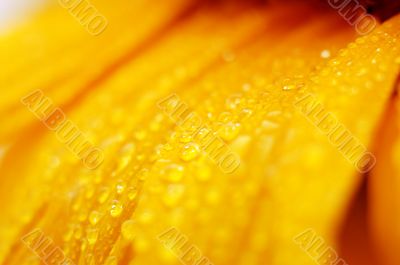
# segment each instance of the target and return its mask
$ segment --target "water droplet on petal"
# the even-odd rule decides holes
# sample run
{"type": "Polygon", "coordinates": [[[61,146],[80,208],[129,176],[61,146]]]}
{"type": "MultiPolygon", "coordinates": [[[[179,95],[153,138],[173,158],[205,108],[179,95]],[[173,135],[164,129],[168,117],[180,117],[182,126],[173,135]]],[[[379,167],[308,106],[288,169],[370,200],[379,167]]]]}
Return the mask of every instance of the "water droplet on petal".
{"type": "Polygon", "coordinates": [[[240,104],[241,100],[241,95],[237,94],[231,96],[226,99],[226,107],[230,109],[234,109],[240,104]]]}
{"type": "Polygon", "coordinates": [[[184,132],[184,134],[183,132],[179,139],[181,143],[187,143],[191,141],[192,141],[192,134],[188,132],[184,132]]]}
{"type": "Polygon", "coordinates": [[[138,174],[138,179],[141,181],[145,181],[147,178],[149,174],[149,170],[147,168],[143,168],[138,174]]]}
{"type": "Polygon", "coordinates": [[[282,90],[287,91],[296,89],[296,86],[292,84],[288,85],[284,85],[282,88],[282,90]]]}
{"type": "Polygon", "coordinates": [[[227,141],[229,141],[235,139],[239,133],[240,126],[237,126],[239,125],[232,122],[227,123],[227,124],[220,128],[219,133],[222,138],[227,141]]]}
{"type": "Polygon", "coordinates": [[[105,187],[105,188],[102,189],[98,198],[98,202],[101,204],[105,202],[107,199],[110,193],[109,189],[105,187]]]}
{"type": "Polygon", "coordinates": [[[114,200],[112,203],[110,211],[110,215],[113,217],[117,217],[122,213],[123,209],[123,205],[118,200],[114,200]]]}
{"type": "Polygon", "coordinates": [[[174,164],[170,164],[172,165],[168,165],[165,170],[164,179],[170,182],[174,182],[175,183],[181,181],[183,177],[184,173],[184,167],[180,165],[174,164]]]}
{"type": "Polygon", "coordinates": [[[183,161],[189,161],[195,159],[199,154],[199,149],[198,145],[193,143],[189,143],[189,144],[184,145],[181,152],[181,156],[180,156],[183,161]]]}
{"type": "Polygon", "coordinates": [[[297,87],[293,80],[292,80],[288,78],[283,80],[281,86],[282,86],[282,90],[286,91],[295,90],[297,87]]]}
{"type": "Polygon", "coordinates": [[[125,184],[121,181],[119,181],[116,186],[116,190],[118,194],[122,194],[124,192],[125,188],[125,184]]]}
{"type": "Polygon", "coordinates": [[[99,235],[98,229],[92,228],[88,228],[86,232],[87,238],[89,245],[94,245],[96,242],[98,238],[98,233],[99,235]]]}
{"type": "Polygon", "coordinates": [[[100,212],[96,211],[92,211],[89,216],[89,221],[92,225],[96,225],[99,221],[101,219],[102,215],[100,212]]]}

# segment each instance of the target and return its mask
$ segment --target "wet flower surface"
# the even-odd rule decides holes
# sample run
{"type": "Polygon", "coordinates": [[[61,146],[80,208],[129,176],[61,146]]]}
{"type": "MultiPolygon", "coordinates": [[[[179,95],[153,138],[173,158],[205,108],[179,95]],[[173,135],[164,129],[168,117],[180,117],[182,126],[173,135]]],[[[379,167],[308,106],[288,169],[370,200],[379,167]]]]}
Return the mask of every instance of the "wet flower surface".
{"type": "Polygon", "coordinates": [[[396,14],[396,2],[376,1],[358,3],[354,12],[339,8],[340,1],[203,1],[178,0],[158,1],[118,1],[92,0],[51,2],[34,17],[0,36],[1,83],[0,112],[2,123],[0,131],[0,201],[2,212],[0,219],[0,264],[89,264],[152,265],[161,264],[270,265],[314,264],[399,265],[400,227],[400,155],[399,122],[400,16],[396,14]]]}

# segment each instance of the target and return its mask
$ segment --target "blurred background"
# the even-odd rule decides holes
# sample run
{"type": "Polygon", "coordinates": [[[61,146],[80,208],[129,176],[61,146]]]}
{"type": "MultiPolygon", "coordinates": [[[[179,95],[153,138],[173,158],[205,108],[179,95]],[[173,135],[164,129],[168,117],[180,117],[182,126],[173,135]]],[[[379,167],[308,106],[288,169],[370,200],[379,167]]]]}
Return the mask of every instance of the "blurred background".
{"type": "Polygon", "coordinates": [[[45,6],[46,0],[0,0],[0,33],[4,34],[4,33],[8,31],[14,26],[22,23],[27,21],[33,14],[45,6]]]}

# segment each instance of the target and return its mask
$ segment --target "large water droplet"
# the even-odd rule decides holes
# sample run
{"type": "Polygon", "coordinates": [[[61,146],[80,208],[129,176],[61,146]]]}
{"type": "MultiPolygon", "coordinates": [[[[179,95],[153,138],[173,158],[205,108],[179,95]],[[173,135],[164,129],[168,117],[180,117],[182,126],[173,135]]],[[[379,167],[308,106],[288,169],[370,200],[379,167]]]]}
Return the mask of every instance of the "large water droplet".
{"type": "Polygon", "coordinates": [[[125,188],[125,183],[122,181],[118,181],[117,185],[116,186],[116,190],[117,194],[122,194],[124,192],[125,188]]]}

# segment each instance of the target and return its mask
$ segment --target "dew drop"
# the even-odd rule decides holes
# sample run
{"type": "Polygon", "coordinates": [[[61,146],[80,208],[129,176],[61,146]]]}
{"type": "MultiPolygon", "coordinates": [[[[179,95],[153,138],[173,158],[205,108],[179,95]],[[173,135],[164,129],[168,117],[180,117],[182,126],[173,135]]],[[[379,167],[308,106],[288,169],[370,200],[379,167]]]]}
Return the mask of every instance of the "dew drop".
{"type": "Polygon", "coordinates": [[[239,132],[239,128],[238,124],[234,124],[233,122],[230,122],[220,128],[219,133],[222,138],[227,141],[228,141],[232,140],[236,138],[239,132]]]}
{"type": "Polygon", "coordinates": [[[122,213],[123,209],[123,205],[117,200],[113,200],[110,211],[110,215],[113,217],[117,217],[122,213]]]}
{"type": "Polygon", "coordinates": [[[189,161],[195,159],[199,154],[199,149],[198,145],[193,143],[190,143],[183,146],[182,149],[180,157],[183,161],[189,161]]]}
{"type": "Polygon", "coordinates": [[[237,94],[236,94],[234,95],[233,95],[227,98],[225,103],[227,108],[232,109],[234,109],[240,104],[241,100],[241,96],[237,94]]]}
{"type": "Polygon", "coordinates": [[[241,113],[242,117],[246,118],[250,117],[253,113],[253,110],[250,108],[245,108],[243,109],[242,109],[241,113]]]}
{"type": "Polygon", "coordinates": [[[287,78],[286,78],[282,80],[276,80],[275,83],[276,86],[280,86],[282,90],[286,91],[294,89],[295,87],[291,79],[287,78]]]}
{"type": "Polygon", "coordinates": [[[147,168],[143,168],[138,174],[138,179],[143,182],[144,181],[146,180],[149,174],[149,170],[147,168]]]}
{"type": "Polygon", "coordinates": [[[182,143],[187,143],[191,141],[192,141],[192,134],[188,132],[183,132],[179,139],[179,141],[182,143]]]}
{"type": "Polygon", "coordinates": [[[98,238],[98,233],[99,235],[98,229],[94,228],[89,228],[88,230],[87,228],[86,235],[89,245],[94,245],[96,242],[98,238]]]}
{"type": "Polygon", "coordinates": [[[172,147],[171,143],[167,143],[166,144],[165,143],[163,147],[166,151],[170,151],[173,150],[173,145],[172,147]]]}
{"type": "Polygon", "coordinates": [[[229,112],[222,112],[218,117],[218,121],[222,123],[226,123],[231,121],[232,119],[232,114],[229,112]]]}
{"type": "Polygon", "coordinates": [[[207,139],[209,136],[214,134],[211,130],[205,127],[203,128],[202,128],[197,132],[196,139],[200,142],[207,139]]]}
{"type": "Polygon", "coordinates": [[[184,167],[180,165],[174,164],[170,164],[172,165],[168,165],[165,170],[164,179],[170,182],[174,182],[175,183],[181,181],[184,175],[184,167]]]}
{"type": "Polygon", "coordinates": [[[136,199],[136,198],[138,194],[138,190],[134,187],[129,187],[128,190],[128,199],[132,201],[135,199],[136,199]]]}
{"type": "Polygon", "coordinates": [[[98,198],[98,202],[101,204],[105,202],[107,199],[110,193],[110,190],[109,189],[105,187],[105,188],[102,189],[98,198]]]}
{"type": "Polygon", "coordinates": [[[89,221],[92,225],[96,225],[99,221],[101,218],[102,214],[97,211],[92,211],[89,216],[89,221]]]}
{"type": "Polygon", "coordinates": [[[282,88],[282,90],[287,91],[293,90],[296,89],[296,86],[292,84],[286,84],[288,85],[284,85],[282,88]]]}

